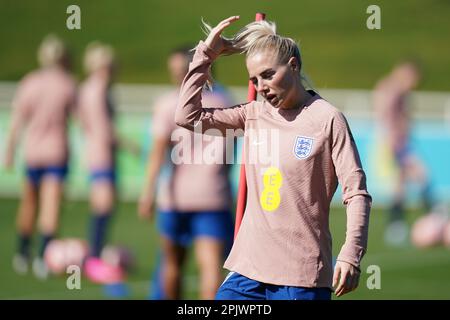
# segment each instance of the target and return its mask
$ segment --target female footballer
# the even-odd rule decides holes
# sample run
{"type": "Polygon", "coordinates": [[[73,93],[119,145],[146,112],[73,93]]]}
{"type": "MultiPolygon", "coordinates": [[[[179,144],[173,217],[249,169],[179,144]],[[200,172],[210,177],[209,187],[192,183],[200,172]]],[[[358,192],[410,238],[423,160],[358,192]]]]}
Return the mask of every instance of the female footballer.
{"type": "Polygon", "coordinates": [[[221,36],[222,31],[240,17],[234,16],[220,22],[215,28],[211,28],[206,40],[198,43],[192,63],[182,85],[175,119],[177,124],[191,130],[216,128],[225,134],[227,129],[245,129],[244,146],[246,176],[248,187],[247,205],[242,223],[224,267],[231,272],[216,294],[216,299],[329,299],[334,286],[335,295],[340,296],[355,289],[358,285],[360,273],[360,264],[367,247],[368,227],[371,198],[366,188],[366,179],[352,134],[343,114],[313,90],[307,90],[301,77],[302,63],[299,48],[293,40],[276,34],[275,23],[263,21],[250,23],[229,40],[221,36]],[[224,109],[202,108],[201,89],[210,77],[208,71],[213,61],[221,55],[245,52],[248,74],[258,93],[265,100],[251,102],[224,109]],[[343,199],[347,212],[346,240],[338,255],[333,274],[332,257],[332,242],[329,226],[330,204],[339,182],[342,186],[343,199]],[[258,157],[268,151],[271,157],[258,157]]]}
{"type": "MultiPolygon", "coordinates": [[[[176,89],[159,98],[154,107],[152,122],[152,130],[153,146],[148,159],[147,174],[139,203],[139,216],[146,218],[152,217],[154,201],[156,194],[158,228],[162,250],[161,263],[157,270],[151,299],[180,299],[182,290],[182,268],[185,264],[187,249],[193,244],[200,275],[199,283],[201,299],[214,299],[215,294],[223,279],[221,266],[230,249],[233,235],[233,222],[231,212],[231,185],[228,177],[230,168],[226,161],[227,141],[222,137],[206,137],[176,126],[174,119],[179,93],[179,87],[188,69],[193,54],[188,47],[173,50],[168,59],[168,67],[173,83],[177,85],[176,89]],[[166,162],[168,170],[161,170],[166,162]]],[[[200,94],[205,104],[215,106],[225,106],[230,104],[228,96],[217,87],[211,92],[200,90],[200,94]]]]}
{"type": "MultiPolygon", "coordinates": [[[[114,116],[115,112],[110,93],[115,67],[114,51],[110,46],[97,42],[89,45],[86,50],[84,60],[85,69],[89,75],[80,88],[78,108],[78,116],[82,126],[85,139],[85,154],[87,158],[87,163],[90,173],[89,179],[91,184],[90,197],[90,204],[92,213],[89,234],[90,249],[89,258],[98,259],[104,246],[109,222],[113,211],[116,194],[116,151],[117,139],[114,124],[114,116]]],[[[96,271],[92,266],[97,264],[85,263],[86,273],[90,278],[95,278],[96,271]]]]}
{"type": "Polygon", "coordinates": [[[56,234],[58,227],[60,207],[63,191],[63,182],[68,170],[69,149],[68,142],[67,124],[70,113],[75,103],[76,91],[76,85],[69,71],[70,63],[68,52],[62,41],[51,34],[44,39],[38,51],[38,57],[42,68],[27,75],[19,85],[13,103],[13,112],[11,125],[6,144],[5,164],[7,168],[13,165],[16,145],[18,141],[20,131],[26,127],[24,154],[26,170],[20,205],[17,217],[18,247],[17,253],[13,259],[13,266],[16,272],[23,274],[28,271],[28,264],[31,257],[30,244],[36,219],[36,213],[39,212],[38,225],[41,236],[41,243],[36,257],[33,262],[33,271],[38,278],[46,279],[48,273],[48,269],[43,259],[44,253],[47,245],[56,234]]]}

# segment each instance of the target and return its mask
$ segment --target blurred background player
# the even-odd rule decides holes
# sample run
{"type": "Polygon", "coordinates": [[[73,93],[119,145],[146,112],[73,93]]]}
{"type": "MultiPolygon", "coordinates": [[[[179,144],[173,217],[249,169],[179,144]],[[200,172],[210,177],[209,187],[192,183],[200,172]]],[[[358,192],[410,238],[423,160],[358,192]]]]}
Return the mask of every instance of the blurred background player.
{"type": "Polygon", "coordinates": [[[113,102],[111,98],[111,89],[115,68],[115,58],[113,49],[109,46],[95,41],[86,48],[84,60],[84,66],[88,76],[80,88],[78,108],[78,115],[83,129],[85,141],[85,154],[87,158],[87,165],[89,170],[91,219],[89,229],[89,245],[90,249],[88,262],[85,264],[87,277],[95,279],[102,277],[96,274],[102,269],[100,257],[106,238],[109,223],[114,207],[116,195],[116,155],[117,139],[114,124],[114,118],[115,112],[113,102]]]}
{"type": "MultiPolygon", "coordinates": [[[[181,83],[188,70],[188,66],[193,54],[188,48],[182,48],[172,52],[168,59],[168,68],[173,82],[178,88],[162,97],[155,103],[152,124],[153,146],[148,159],[147,174],[139,203],[139,215],[144,218],[152,217],[157,183],[164,162],[169,164],[171,172],[164,177],[159,185],[157,202],[158,208],[158,227],[162,249],[161,262],[155,273],[151,299],[179,299],[181,295],[181,272],[188,246],[194,241],[195,254],[200,273],[200,298],[205,299],[213,299],[216,291],[222,281],[222,263],[231,245],[233,234],[233,224],[230,208],[232,203],[231,188],[228,176],[229,168],[225,161],[226,139],[222,137],[204,138],[185,129],[177,127],[174,121],[174,117],[181,83]],[[212,146],[216,151],[214,164],[207,164],[200,157],[200,162],[195,162],[196,155],[205,155],[207,149],[211,151],[212,146]],[[166,160],[167,154],[171,154],[171,159],[166,160]]],[[[222,90],[215,88],[210,92],[205,90],[202,94],[204,104],[218,106],[232,105],[222,90]]]]}
{"type": "Polygon", "coordinates": [[[374,106],[382,133],[389,152],[398,170],[394,187],[393,201],[389,211],[388,224],[385,233],[385,242],[392,245],[402,245],[408,238],[408,229],[404,215],[405,191],[407,182],[411,180],[420,185],[423,209],[428,212],[432,205],[430,181],[425,165],[412,150],[411,137],[411,121],[409,101],[410,92],[417,87],[421,79],[421,73],[416,63],[411,61],[404,61],[394,67],[388,75],[376,84],[374,96],[374,106]]]}
{"type": "Polygon", "coordinates": [[[55,237],[58,227],[61,200],[63,193],[63,183],[68,170],[69,149],[68,145],[67,124],[70,112],[75,102],[76,92],[76,85],[69,71],[70,67],[70,61],[68,51],[62,41],[55,36],[49,35],[42,42],[38,51],[38,59],[42,68],[27,75],[19,85],[13,103],[13,111],[12,120],[6,146],[5,166],[9,168],[13,167],[15,150],[19,139],[20,131],[26,127],[24,154],[26,167],[26,176],[24,180],[20,206],[17,217],[18,248],[13,260],[13,266],[16,272],[23,274],[28,271],[28,263],[31,257],[30,248],[30,243],[36,219],[36,213],[39,212],[38,223],[41,240],[37,256],[33,262],[33,270],[36,276],[43,279],[47,277],[48,270],[43,259],[45,249],[50,240],[55,237]]]}

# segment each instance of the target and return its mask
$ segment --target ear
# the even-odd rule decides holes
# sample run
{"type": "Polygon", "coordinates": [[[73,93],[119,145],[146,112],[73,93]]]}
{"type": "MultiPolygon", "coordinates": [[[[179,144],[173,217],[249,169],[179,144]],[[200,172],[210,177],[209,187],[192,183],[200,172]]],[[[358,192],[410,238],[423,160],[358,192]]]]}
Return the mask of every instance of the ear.
{"type": "Polygon", "coordinates": [[[299,71],[299,63],[295,57],[291,57],[288,61],[288,65],[290,66],[293,71],[299,71]]]}

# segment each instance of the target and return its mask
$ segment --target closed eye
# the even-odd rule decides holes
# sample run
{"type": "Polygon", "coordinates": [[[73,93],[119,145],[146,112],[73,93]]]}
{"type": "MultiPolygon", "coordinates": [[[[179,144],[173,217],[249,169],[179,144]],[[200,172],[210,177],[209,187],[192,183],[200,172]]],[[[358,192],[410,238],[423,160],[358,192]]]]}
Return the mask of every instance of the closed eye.
{"type": "Polygon", "coordinates": [[[265,71],[261,73],[261,77],[264,79],[270,80],[273,76],[275,73],[275,71],[270,69],[269,70],[265,70],[265,71]]]}
{"type": "MultiPolygon", "coordinates": [[[[272,79],[273,75],[277,72],[275,70],[271,69],[267,69],[260,73],[260,77],[263,79],[268,80],[272,79]]],[[[252,83],[252,84],[256,86],[258,84],[258,80],[257,77],[252,77],[249,79],[252,83]]]]}

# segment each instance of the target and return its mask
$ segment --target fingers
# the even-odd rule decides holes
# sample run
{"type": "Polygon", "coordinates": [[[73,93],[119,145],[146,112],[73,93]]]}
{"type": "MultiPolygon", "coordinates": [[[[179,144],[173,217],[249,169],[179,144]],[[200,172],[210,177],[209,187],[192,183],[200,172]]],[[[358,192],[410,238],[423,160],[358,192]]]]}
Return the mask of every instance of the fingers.
{"type": "Polygon", "coordinates": [[[227,27],[235,21],[239,20],[240,17],[238,16],[232,16],[220,22],[215,28],[217,33],[220,33],[227,27]]]}
{"type": "Polygon", "coordinates": [[[353,274],[349,272],[346,277],[343,288],[338,292],[336,292],[336,295],[339,297],[352,291],[357,287],[357,285],[359,282],[358,277],[359,279],[359,275],[355,274],[353,274]]]}
{"type": "Polygon", "coordinates": [[[142,199],[139,201],[138,208],[138,216],[142,219],[149,219],[151,216],[151,209],[152,205],[150,200],[146,199],[142,199]]]}
{"type": "Polygon", "coordinates": [[[232,16],[220,22],[217,26],[212,29],[207,38],[205,41],[206,45],[218,54],[220,54],[224,51],[227,46],[227,44],[225,40],[221,37],[221,34],[225,28],[229,26],[230,24],[239,19],[239,16],[232,16]]]}
{"type": "Polygon", "coordinates": [[[232,16],[222,21],[214,28],[213,28],[211,33],[212,33],[214,37],[218,37],[222,33],[224,29],[230,25],[230,24],[239,19],[239,16],[232,16]]]}
{"type": "Polygon", "coordinates": [[[352,286],[350,291],[352,291],[356,289],[357,288],[359,284],[359,280],[360,276],[359,272],[356,272],[353,278],[353,281],[352,286]]]}
{"type": "Polygon", "coordinates": [[[335,289],[335,293],[338,297],[342,295],[343,294],[346,287],[348,280],[347,280],[349,275],[348,272],[348,270],[342,270],[340,276],[339,282],[337,288],[335,289]]]}
{"type": "Polygon", "coordinates": [[[339,264],[338,263],[335,267],[333,278],[333,282],[332,286],[335,287],[336,287],[337,283],[338,283],[341,271],[341,268],[339,264]]]}
{"type": "Polygon", "coordinates": [[[356,289],[359,283],[359,271],[353,266],[349,264],[344,262],[345,263],[338,263],[335,268],[335,273],[333,279],[333,287],[337,286],[335,290],[336,297],[339,297],[343,295],[356,289]]]}

